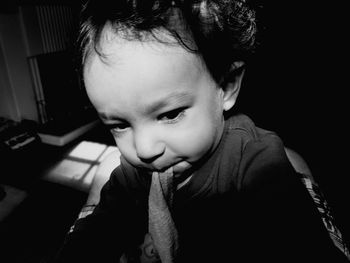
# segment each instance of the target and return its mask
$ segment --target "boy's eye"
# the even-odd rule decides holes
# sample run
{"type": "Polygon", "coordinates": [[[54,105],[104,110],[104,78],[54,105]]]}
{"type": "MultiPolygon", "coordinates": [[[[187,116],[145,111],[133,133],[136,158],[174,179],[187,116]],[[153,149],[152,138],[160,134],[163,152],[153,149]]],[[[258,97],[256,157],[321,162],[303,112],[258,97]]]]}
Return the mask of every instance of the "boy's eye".
{"type": "Polygon", "coordinates": [[[158,117],[159,120],[168,122],[172,122],[177,121],[183,117],[185,112],[185,108],[177,108],[179,109],[172,110],[162,114],[158,117]]]}
{"type": "Polygon", "coordinates": [[[130,127],[131,126],[127,123],[118,123],[114,124],[108,125],[111,131],[114,132],[122,132],[126,130],[126,129],[130,127]]]}

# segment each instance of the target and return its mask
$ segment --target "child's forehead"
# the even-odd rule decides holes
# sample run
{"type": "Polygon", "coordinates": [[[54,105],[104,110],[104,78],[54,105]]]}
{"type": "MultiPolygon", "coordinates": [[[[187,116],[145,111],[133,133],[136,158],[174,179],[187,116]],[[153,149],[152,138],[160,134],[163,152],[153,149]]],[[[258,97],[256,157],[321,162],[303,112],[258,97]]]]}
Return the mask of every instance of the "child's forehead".
{"type": "Polygon", "coordinates": [[[143,41],[126,39],[114,33],[111,28],[106,28],[103,38],[99,47],[99,51],[91,55],[84,67],[84,76],[88,75],[99,68],[101,72],[108,74],[111,73],[115,78],[122,79],[129,76],[138,76],[145,75],[156,80],[162,75],[164,81],[174,81],[184,80],[193,76],[198,76],[202,72],[207,70],[203,59],[197,54],[186,49],[177,42],[167,43],[155,40],[143,41]]]}
{"type": "MultiPolygon", "coordinates": [[[[138,55],[140,60],[147,58],[147,55],[151,54],[157,56],[166,56],[170,54],[182,57],[186,57],[188,61],[194,61],[194,56],[197,64],[197,60],[199,60],[201,65],[203,61],[198,53],[192,52],[187,49],[177,41],[173,35],[164,29],[158,29],[152,32],[142,32],[143,36],[135,37],[129,35],[134,34],[128,29],[121,31],[116,31],[110,23],[105,25],[105,26],[100,36],[99,42],[95,49],[90,54],[89,58],[96,57],[107,65],[112,65],[115,63],[124,63],[126,59],[130,59],[129,55],[134,58],[138,55]]],[[[85,66],[90,65],[91,59],[87,60],[85,66]]]]}
{"type": "Polygon", "coordinates": [[[153,43],[158,44],[160,43],[165,46],[180,46],[186,49],[194,51],[198,49],[191,32],[183,20],[177,12],[173,12],[172,18],[168,22],[169,25],[166,28],[161,26],[155,27],[149,30],[142,30],[120,23],[113,23],[109,21],[105,23],[96,42],[97,51],[103,53],[102,47],[110,48],[111,44],[116,45],[114,44],[124,45],[129,43],[127,42],[138,42],[147,44],[151,44],[153,43]]]}

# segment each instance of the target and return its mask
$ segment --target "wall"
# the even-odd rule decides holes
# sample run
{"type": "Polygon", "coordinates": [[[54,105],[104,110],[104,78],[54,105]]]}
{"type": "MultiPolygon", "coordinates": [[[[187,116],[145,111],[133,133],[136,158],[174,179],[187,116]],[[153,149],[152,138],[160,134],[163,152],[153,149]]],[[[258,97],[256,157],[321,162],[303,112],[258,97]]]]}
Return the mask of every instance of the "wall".
{"type": "Polygon", "coordinates": [[[1,117],[5,117],[16,121],[20,120],[20,114],[17,103],[15,98],[15,94],[13,93],[8,75],[7,67],[5,63],[5,58],[3,53],[1,37],[0,39],[0,115],[1,117]]]}
{"type": "Polygon", "coordinates": [[[42,40],[40,36],[40,28],[39,23],[37,17],[35,8],[31,6],[20,6],[19,9],[19,15],[21,22],[26,48],[26,50],[27,56],[31,56],[43,53],[43,47],[42,40]]]}
{"type": "Polygon", "coordinates": [[[71,40],[74,36],[76,22],[73,13],[76,10],[71,6],[67,4],[54,4],[24,4],[5,13],[0,12],[0,96],[0,116],[9,118],[18,121],[24,119],[34,120],[41,123],[43,119],[42,113],[37,108],[37,99],[34,93],[42,94],[41,86],[34,85],[31,69],[28,60],[32,56],[65,50],[70,48],[71,40]]]}
{"type": "Polygon", "coordinates": [[[0,115],[8,117],[15,120],[28,119],[37,121],[38,117],[30,72],[29,71],[27,60],[26,50],[19,17],[17,13],[12,14],[0,14],[0,43],[1,47],[0,64],[1,67],[0,71],[1,79],[0,88],[1,100],[0,115]]]}

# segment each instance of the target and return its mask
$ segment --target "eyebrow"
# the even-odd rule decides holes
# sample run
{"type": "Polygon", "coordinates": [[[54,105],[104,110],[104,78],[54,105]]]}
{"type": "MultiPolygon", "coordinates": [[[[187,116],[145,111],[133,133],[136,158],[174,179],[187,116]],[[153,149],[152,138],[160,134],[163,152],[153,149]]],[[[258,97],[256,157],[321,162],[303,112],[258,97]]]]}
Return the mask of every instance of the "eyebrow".
{"type": "MultiPolygon", "coordinates": [[[[170,105],[176,105],[182,103],[188,103],[193,100],[192,99],[192,94],[188,92],[174,92],[172,93],[166,97],[161,99],[160,100],[153,103],[145,106],[145,113],[147,114],[151,114],[169,106],[170,105]]],[[[105,121],[122,121],[123,119],[116,116],[112,116],[107,114],[108,113],[101,112],[99,113],[98,113],[101,119],[105,121]]]]}
{"type": "Polygon", "coordinates": [[[170,105],[178,104],[182,103],[187,102],[187,103],[192,100],[192,94],[187,92],[173,92],[165,98],[158,101],[150,105],[146,106],[146,110],[145,112],[149,114],[152,113],[156,112],[170,105]]]}

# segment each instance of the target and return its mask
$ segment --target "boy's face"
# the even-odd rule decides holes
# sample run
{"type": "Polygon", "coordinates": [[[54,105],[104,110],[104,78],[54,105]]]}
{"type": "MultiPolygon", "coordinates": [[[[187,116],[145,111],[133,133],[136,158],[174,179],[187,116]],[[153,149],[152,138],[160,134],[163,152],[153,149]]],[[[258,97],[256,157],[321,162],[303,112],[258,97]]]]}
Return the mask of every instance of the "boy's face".
{"type": "Polygon", "coordinates": [[[144,168],[151,171],[162,171],[172,166],[175,176],[179,176],[186,170],[190,168],[201,159],[211,153],[218,144],[223,132],[223,92],[214,81],[198,56],[189,52],[179,45],[171,45],[155,42],[125,41],[113,35],[112,39],[101,41],[101,49],[105,57],[100,57],[95,53],[91,55],[84,70],[84,77],[88,96],[101,117],[102,121],[110,128],[120,151],[124,158],[134,166],[144,168]]]}

